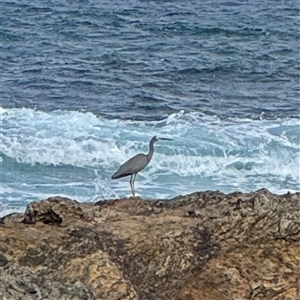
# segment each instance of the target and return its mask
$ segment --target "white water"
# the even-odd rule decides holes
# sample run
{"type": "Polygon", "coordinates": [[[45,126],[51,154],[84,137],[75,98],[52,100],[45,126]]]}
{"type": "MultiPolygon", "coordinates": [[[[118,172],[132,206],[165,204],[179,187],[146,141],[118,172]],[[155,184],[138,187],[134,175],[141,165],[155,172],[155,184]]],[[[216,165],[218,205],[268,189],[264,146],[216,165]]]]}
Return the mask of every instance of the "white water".
{"type": "Polygon", "coordinates": [[[292,192],[300,190],[300,182],[299,119],[287,119],[265,120],[237,119],[221,120],[214,116],[208,116],[197,113],[183,113],[173,114],[160,121],[151,122],[112,120],[104,119],[88,112],[68,111],[45,112],[25,108],[21,109],[1,109],[1,177],[2,186],[1,190],[2,206],[0,210],[0,216],[12,210],[24,209],[28,202],[56,195],[66,196],[82,201],[94,201],[102,199],[130,196],[129,177],[111,181],[110,176],[125,160],[139,152],[147,152],[149,140],[155,135],[171,138],[174,141],[159,141],[155,146],[155,153],[149,166],[137,176],[136,187],[138,194],[144,198],[169,198],[182,194],[205,190],[220,190],[227,193],[237,190],[245,192],[266,188],[272,192],[281,194],[288,191],[292,192]]]}

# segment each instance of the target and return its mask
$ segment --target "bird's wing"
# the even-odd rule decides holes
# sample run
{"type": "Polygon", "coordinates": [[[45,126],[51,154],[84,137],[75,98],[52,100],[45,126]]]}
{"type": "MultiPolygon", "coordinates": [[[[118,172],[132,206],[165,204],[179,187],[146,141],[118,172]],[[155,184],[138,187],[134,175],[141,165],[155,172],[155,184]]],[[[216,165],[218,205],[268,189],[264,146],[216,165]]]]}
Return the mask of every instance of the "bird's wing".
{"type": "Polygon", "coordinates": [[[146,167],[148,163],[147,156],[144,154],[137,154],[137,155],[131,158],[122,165],[120,167],[112,176],[112,179],[115,179],[123,177],[134,174],[140,171],[146,167]]]}

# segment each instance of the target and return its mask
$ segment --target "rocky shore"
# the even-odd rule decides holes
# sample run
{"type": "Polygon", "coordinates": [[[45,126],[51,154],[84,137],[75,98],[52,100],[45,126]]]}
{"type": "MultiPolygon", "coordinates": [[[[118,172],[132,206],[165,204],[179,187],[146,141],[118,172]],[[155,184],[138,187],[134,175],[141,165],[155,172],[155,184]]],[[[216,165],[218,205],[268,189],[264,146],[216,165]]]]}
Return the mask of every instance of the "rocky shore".
{"type": "Polygon", "coordinates": [[[226,194],[208,191],[177,197],[171,200],[161,200],[153,201],[137,198],[103,201],[95,203],[81,203],[65,198],[55,197],[29,204],[24,214],[11,214],[0,219],[0,300],[32,299],[71,300],[105,299],[109,300],[128,299],[151,300],[218,300],[247,299],[291,300],[300,299],[300,193],[280,195],[275,195],[263,189],[252,193],[238,193],[226,194]]]}

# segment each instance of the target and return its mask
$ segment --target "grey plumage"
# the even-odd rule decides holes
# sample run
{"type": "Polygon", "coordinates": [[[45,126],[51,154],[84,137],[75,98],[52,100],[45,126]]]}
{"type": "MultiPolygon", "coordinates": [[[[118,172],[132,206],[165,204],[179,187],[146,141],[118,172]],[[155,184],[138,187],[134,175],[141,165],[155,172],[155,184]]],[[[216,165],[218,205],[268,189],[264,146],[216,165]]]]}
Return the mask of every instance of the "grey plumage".
{"type": "Polygon", "coordinates": [[[134,198],[135,196],[134,181],[137,173],[144,169],[149,163],[151,161],[154,151],[154,143],[158,141],[159,140],[170,140],[172,139],[163,138],[159,138],[155,135],[150,141],[149,146],[149,150],[148,154],[138,154],[128,160],[122,165],[119,168],[112,176],[111,179],[116,179],[131,175],[130,182],[131,190],[132,192],[134,198]]]}

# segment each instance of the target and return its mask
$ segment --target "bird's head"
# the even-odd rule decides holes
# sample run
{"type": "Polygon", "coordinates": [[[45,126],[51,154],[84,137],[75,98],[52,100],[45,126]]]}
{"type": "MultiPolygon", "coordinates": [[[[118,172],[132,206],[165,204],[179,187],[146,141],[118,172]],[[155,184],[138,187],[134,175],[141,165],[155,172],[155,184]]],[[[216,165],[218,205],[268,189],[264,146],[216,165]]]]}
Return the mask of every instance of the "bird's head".
{"type": "Polygon", "coordinates": [[[150,143],[154,143],[158,141],[159,140],[171,140],[173,139],[166,138],[155,136],[151,139],[150,143]]]}
{"type": "Polygon", "coordinates": [[[153,143],[157,142],[159,140],[158,136],[155,136],[150,140],[154,142],[153,143]]]}

